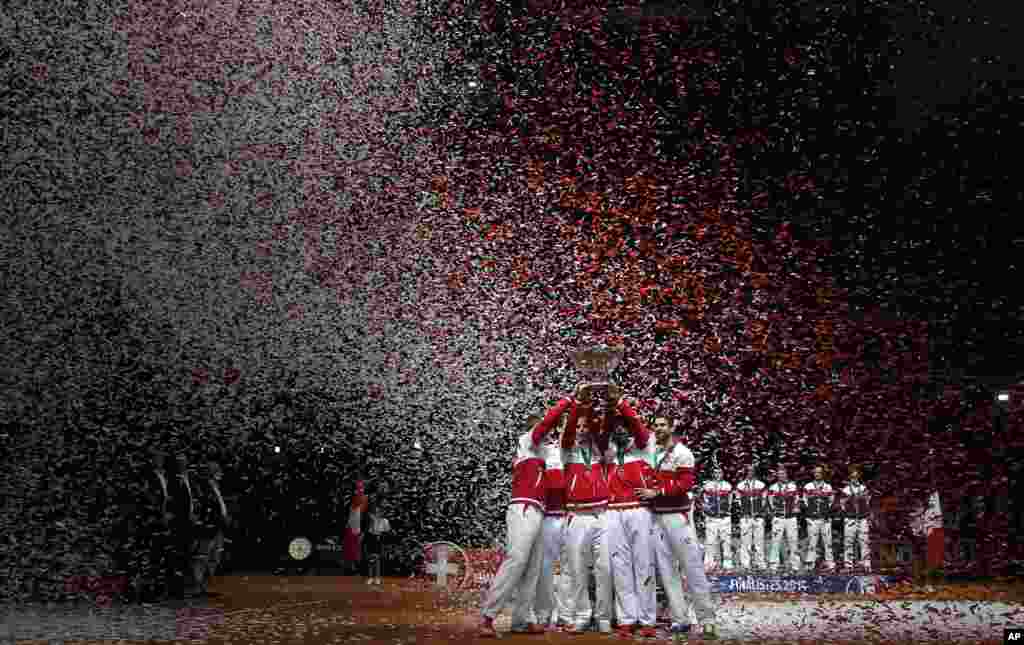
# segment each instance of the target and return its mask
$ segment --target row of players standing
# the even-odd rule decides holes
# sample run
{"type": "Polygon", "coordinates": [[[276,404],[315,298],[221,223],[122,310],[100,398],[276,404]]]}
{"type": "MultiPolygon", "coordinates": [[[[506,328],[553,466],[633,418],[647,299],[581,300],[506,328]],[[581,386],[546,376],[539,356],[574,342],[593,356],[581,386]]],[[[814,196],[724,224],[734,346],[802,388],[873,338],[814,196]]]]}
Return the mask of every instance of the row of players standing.
{"type": "Polygon", "coordinates": [[[198,468],[191,468],[185,453],[178,453],[172,461],[160,450],[155,448],[149,451],[150,463],[139,474],[139,479],[127,495],[125,526],[130,527],[118,555],[118,567],[132,582],[132,593],[142,600],[151,601],[207,595],[209,580],[219,568],[224,553],[225,533],[233,523],[221,489],[222,470],[216,462],[210,461],[198,468]]]}
{"type": "Polygon", "coordinates": [[[870,571],[869,530],[870,500],[869,492],[861,482],[861,473],[857,467],[851,467],[849,483],[837,492],[825,479],[825,468],[820,465],[814,468],[814,480],[801,487],[789,480],[785,466],[779,465],[775,471],[776,481],[770,487],[757,478],[755,465],[748,464],[746,478],[735,486],[724,480],[721,468],[713,468],[713,479],[697,489],[698,506],[704,516],[705,534],[705,566],[709,568],[719,564],[726,572],[734,568],[732,549],[733,517],[738,517],[740,536],[740,567],[745,570],[756,569],[778,571],[783,565],[781,547],[785,540],[793,572],[801,569],[798,546],[798,516],[802,515],[806,523],[807,533],[806,568],[812,569],[817,559],[818,540],[824,542],[824,563],[827,570],[836,569],[833,556],[832,521],[835,514],[843,518],[844,552],[846,567],[870,571]],[[766,520],[771,520],[771,545],[766,567],[764,549],[766,520]],[[855,546],[859,546],[859,559],[855,558],[855,546]]]}
{"type": "Polygon", "coordinates": [[[595,625],[598,631],[611,633],[613,614],[619,636],[656,637],[656,576],[661,578],[673,620],[673,631],[687,631],[691,600],[705,639],[717,638],[716,613],[705,574],[702,550],[688,515],[690,508],[688,493],[695,480],[694,455],[682,442],[673,440],[670,418],[657,417],[652,434],[618,386],[609,385],[606,412],[600,419],[594,411],[590,386],[579,386],[541,417],[527,419],[528,432],[519,437],[513,468],[512,494],[506,517],[508,535],[506,555],[483,603],[479,636],[496,637],[493,620],[506,602],[515,596],[512,632],[541,634],[548,629],[557,604],[550,565],[563,548],[568,563],[569,584],[562,601],[570,632],[582,632],[595,625]],[[592,574],[597,592],[592,605],[588,586],[592,574]],[[678,563],[682,566],[688,593],[684,594],[678,563]],[[563,416],[565,420],[561,433],[551,433],[563,416]]]}

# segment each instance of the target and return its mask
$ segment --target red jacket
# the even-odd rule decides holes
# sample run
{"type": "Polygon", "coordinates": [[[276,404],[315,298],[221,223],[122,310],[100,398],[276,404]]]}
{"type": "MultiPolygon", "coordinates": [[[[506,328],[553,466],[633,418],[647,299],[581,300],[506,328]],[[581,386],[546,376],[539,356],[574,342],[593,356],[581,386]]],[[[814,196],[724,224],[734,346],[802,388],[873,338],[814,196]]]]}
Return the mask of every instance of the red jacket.
{"type": "Polygon", "coordinates": [[[588,436],[584,439],[577,436],[577,428],[578,416],[571,415],[561,442],[564,476],[566,483],[566,502],[568,510],[603,510],[607,505],[609,497],[608,484],[603,467],[603,455],[607,447],[607,435],[600,421],[592,417],[592,410],[587,407],[584,411],[584,423],[588,423],[588,436]]]}
{"type": "Polygon", "coordinates": [[[545,462],[544,447],[542,443],[545,436],[554,426],[557,421],[566,410],[575,405],[571,398],[564,398],[547,412],[543,420],[531,431],[520,436],[513,466],[512,492],[510,504],[521,503],[534,506],[544,511],[546,497],[544,480],[545,462]]]}
{"type": "Polygon", "coordinates": [[[667,450],[657,450],[654,469],[657,479],[657,487],[661,494],[653,500],[653,511],[660,514],[675,513],[687,513],[690,508],[690,502],[687,495],[695,481],[694,457],[691,451],[679,441],[674,441],[667,450]]]}
{"type": "Polygon", "coordinates": [[[562,466],[560,445],[553,445],[549,443],[544,445],[545,463],[544,479],[545,493],[545,517],[557,517],[564,516],[566,508],[565,503],[565,480],[562,466]]]}
{"type": "Polygon", "coordinates": [[[635,493],[636,488],[654,488],[657,484],[657,479],[650,464],[653,460],[656,446],[653,440],[652,434],[626,401],[621,400],[617,409],[624,418],[632,434],[632,438],[622,450],[612,444],[605,450],[605,458],[610,495],[609,508],[613,510],[621,510],[649,505],[649,503],[638,498],[635,493]]]}

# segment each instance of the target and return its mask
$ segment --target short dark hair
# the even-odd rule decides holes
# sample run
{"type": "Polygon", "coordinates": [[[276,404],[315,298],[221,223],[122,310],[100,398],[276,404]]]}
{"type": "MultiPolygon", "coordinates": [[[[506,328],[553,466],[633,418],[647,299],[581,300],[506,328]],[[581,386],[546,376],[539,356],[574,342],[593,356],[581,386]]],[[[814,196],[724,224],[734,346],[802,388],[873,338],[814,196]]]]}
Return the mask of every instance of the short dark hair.
{"type": "Polygon", "coordinates": [[[665,419],[668,423],[670,427],[674,427],[674,421],[675,421],[671,415],[667,413],[659,413],[654,415],[653,420],[654,422],[661,418],[665,419]]]}

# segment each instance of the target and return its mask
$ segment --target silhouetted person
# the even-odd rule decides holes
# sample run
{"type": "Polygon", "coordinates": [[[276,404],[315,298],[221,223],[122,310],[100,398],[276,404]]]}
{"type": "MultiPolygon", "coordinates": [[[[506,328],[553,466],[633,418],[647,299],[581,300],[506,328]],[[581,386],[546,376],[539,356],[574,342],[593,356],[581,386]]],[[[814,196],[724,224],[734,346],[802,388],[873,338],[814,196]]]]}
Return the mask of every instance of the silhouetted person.
{"type": "Polygon", "coordinates": [[[171,594],[178,599],[198,590],[192,575],[191,561],[196,539],[197,511],[196,491],[190,477],[187,457],[183,452],[176,456],[173,476],[170,483],[171,497],[170,505],[171,557],[171,567],[172,577],[171,594]]]}

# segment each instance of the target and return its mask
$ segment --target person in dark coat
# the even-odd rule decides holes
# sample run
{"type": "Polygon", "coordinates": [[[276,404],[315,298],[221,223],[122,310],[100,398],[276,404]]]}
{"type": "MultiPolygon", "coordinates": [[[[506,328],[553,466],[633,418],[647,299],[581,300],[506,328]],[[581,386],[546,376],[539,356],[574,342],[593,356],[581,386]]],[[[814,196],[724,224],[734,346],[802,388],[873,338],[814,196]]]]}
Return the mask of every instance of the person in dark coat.
{"type": "Polygon", "coordinates": [[[157,448],[149,451],[149,462],[139,471],[138,484],[138,504],[136,518],[139,553],[139,595],[143,601],[158,602],[167,596],[172,579],[170,564],[171,546],[170,520],[171,502],[171,480],[166,465],[166,454],[157,448]]]}
{"type": "Polygon", "coordinates": [[[179,599],[196,592],[198,588],[192,574],[192,556],[195,548],[197,521],[197,509],[196,492],[190,474],[187,456],[182,452],[176,455],[174,471],[170,481],[170,518],[169,522],[171,549],[170,562],[172,578],[171,595],[179,599]]]}
{"type": "Polygon", "coordinates": [[[230,525],[231,519],[220,485],[222,475],[219,465],[211,460],[206,466],[202,477],[195,482],[197,502],[197,523],[195,527],[196,547],[192,560],[192,578],[199,593],[209,595],[208,587],[210,578],[216,573],[222,558],[226,531],[230,525]]]}

